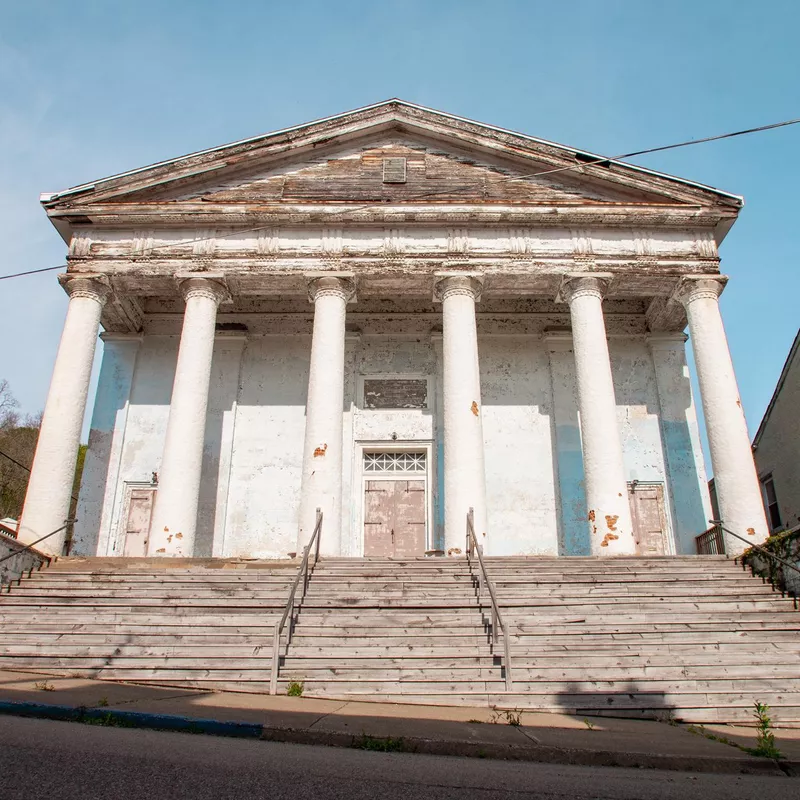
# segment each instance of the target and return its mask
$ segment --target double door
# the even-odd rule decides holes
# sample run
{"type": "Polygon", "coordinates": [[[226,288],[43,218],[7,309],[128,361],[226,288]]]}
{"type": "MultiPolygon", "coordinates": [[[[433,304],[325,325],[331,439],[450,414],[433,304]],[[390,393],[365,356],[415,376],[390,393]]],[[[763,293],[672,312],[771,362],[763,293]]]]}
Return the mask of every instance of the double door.
{"type": "Polygon", "coordinates": [[[378,479],[365,481],[364,524],[364,556],[400,558],[424,556],[426,547],[426,481],[422,479],[378,479]]]}

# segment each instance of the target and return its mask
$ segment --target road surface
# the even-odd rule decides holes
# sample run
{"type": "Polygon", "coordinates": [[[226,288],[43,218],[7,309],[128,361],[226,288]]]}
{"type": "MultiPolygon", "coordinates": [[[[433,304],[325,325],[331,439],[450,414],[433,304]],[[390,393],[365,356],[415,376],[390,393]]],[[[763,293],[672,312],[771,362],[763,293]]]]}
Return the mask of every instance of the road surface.
{"type": "Polygon", "coordinates": [[[484,800],[515,799],[624,800],[783,800],[800,796],[800,778],[696,774],[613,768],[567,767],[527,763],[353,750],[222,738],[208,736],[117,728],[4,716],[0,718],[0,799],[5,800],[214,800],[265,798],[272,800],[389,800],[484,800]]]}

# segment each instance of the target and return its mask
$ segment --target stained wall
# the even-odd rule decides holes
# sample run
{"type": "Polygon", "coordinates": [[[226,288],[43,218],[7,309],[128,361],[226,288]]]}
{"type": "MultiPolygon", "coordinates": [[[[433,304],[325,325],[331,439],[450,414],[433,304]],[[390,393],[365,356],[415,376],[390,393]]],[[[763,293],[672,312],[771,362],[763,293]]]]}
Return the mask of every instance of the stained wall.
{"type": "MultiPolygon", "coordinates": [[[[214,348],[195,556],[279,558],[295,553],[310,344],[310,335],[247,335],[219,334],[214,348]]],[[[573,356],[569,333],[485,333],[479,340],[489,522],[487,552],[493,555],[532,554],[587,555],[589,548],[573,356]]],[[[342,556],[362,554],[363,447],[419,444],[429,452],[430,550],[442,547],[443,441],[441,406],[441,334],[434,333],[373,333],[368,321],[347,337],[344,413],[342,556]],[[364,408],[362,378],[394,375],[426,378],[430,390],[426,409],[378,410],[364,408]]],[[[119,555],[123,550],[127,487],[149,483],[159,470],[178,346],[177,335],[148,335],[106,341],[81,495],[74,550],[84,554],[119,555]]],[[[664,485],[671,551],[694,553],[694,540],[710,514],[695,414],[683,349],[683,336],[611,336],[610,351],[627,480],[664,485]]]]}

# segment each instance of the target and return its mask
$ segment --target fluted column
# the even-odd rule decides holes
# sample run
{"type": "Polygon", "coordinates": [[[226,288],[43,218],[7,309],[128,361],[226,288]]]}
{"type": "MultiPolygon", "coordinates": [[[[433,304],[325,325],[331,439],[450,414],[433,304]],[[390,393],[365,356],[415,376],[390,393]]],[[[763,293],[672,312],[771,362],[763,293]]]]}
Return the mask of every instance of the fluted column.
{"type": "Polygon", "coordinates": [[[320,552],[330,555],[339,555],[341,550],[342,482],[342,452],[346,305],[355,295],[354,281],[346,277],[326,276],[312,279],[309,284],[309,299],[315,304],[306,412],[298,539],[298,553],[308,542],[315,528],[317,507],[324,513],[320,552]]]}
{"type": "MultiPolygon", "coordinates": [[[[110,290],[106,278],[102,276],[72,276],[68,274],[62,278],[62,284],[70,297],[67,313],[46,403],[30,477],[18,536],[21,542],[30,543],[62,526],[69,513],[78,451],[102,309],[110,290]]],[[[58,555],[63,551],[65,530],[36,545],[39,550],[58,555]]]]}
{"type": "Polygon", "coordinates": [[[174,380],[164,447],[159,474],[159,483],[149,536],[148,554],[161,556],[192,557],[194,550],[206,419],[217,311],[220,302],[228,296],[223,281],[201,277],[187,277],[179,280],[186,305],[174,380]]]}
{"type": "MultiPolygon", "coordinates": [[[[677,296],[686,308],[702,403],[720,514],[726,527],[756,543],[763,541],[769,534],[748,432],[718,301],[726,281],[722,276],[684,277],[677,296]]],[[[737,555],[747,546],[734,537],[726,536],[726,552],[737,555]]]]}
{"type": "Polygon", "coordinates": [[[607,278],[596,276],[579,276],[565,279],[561,291],[562,298],[569,303],[572,324],[573,346],[575,358],[588,520],[592,553],[596,555],[634,554],[635,546],[623,459],[602,303],[608,282],[607,278]]]}
{"type": "Polygon", "coordinates": [[[450,556],[464,553],[466,543],[466,520],[469,509],[474,508],[474,527],[479,543],[486,544],[487,519],[482,410],[475,306],[480,297],[482,284],[479,278],[461,275],[442,277],[435,285],[435,295],[442,303],[443,325],[444,476],[445,550],[450,556]]]}

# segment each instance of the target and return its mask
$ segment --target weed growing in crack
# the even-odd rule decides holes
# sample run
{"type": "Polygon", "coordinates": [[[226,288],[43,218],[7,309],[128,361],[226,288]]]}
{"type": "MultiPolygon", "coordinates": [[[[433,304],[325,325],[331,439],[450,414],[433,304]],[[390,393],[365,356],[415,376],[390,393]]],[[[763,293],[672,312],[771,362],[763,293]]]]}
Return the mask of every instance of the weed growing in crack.
{"type": "Polygon", "coordinates": [[[521,724],[521,718],[522,710],[518,709],[508,709],[502,710],[498,709],[494,709],[490,722],[493,724],[497,724],[502,722],[515,727],[519,727],[521,724]]]}
{"type": "Polygon", "coordinates": [[[288,685],[287,691],[287,695],[293,697],[299,697],[303,696],[304,686],[303,682],[291,681],[288,685]]]}
{"type": "Polygon", "coordinates": [[[756,729],[757,743],[755,748],[747,748],[746,751],[753,755],[774,759],[780,759],[784,756],[777,747],[775,743],[775,738],[772,728],[772,721],[769,715],[770,709],[768,705],[760,702],[755,702],[753,715],[756,720],[756,729]]]}

